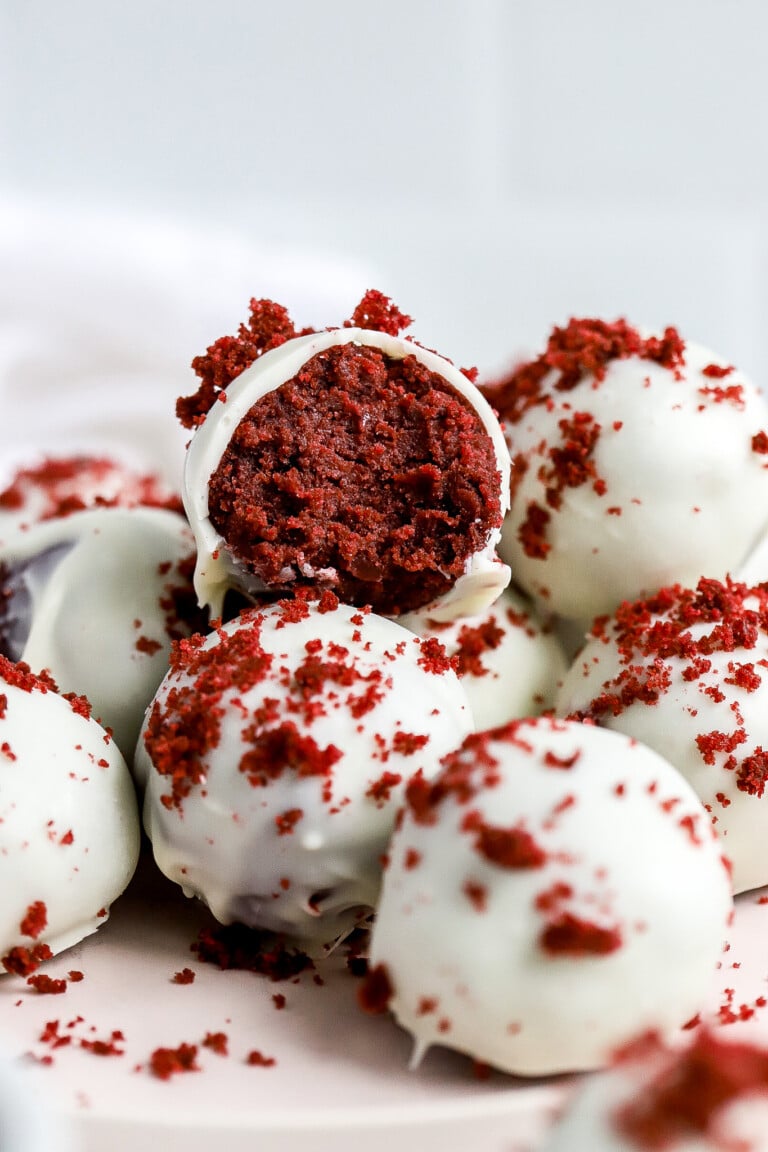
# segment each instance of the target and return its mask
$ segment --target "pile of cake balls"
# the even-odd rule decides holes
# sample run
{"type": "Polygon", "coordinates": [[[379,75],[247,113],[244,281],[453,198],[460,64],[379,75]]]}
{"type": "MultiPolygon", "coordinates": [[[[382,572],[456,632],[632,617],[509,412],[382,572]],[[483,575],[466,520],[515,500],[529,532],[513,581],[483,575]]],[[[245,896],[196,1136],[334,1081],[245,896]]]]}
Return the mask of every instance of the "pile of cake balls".
{"type": "Polygon", "coordinates": [[[761,583],[761,542],[768,526],[768,402],[734,366],[670,328],[651,336],[620,320],[575,319],[553,331],[540,356],[487,383],[405,335],[411,319],[373,290],[340,327],[298,330],[283,306],[253,299],[247,320],[192,361],[198,388],[177,403],[177,416],[190,433],[180,498],[154,477],[94,456],[33,461],[10,476],[0,498],[0,948],[6,970],[23,974],[99,927],[137,865],[140,814],[159,869],[225,923],[240,922],[320,957],[360,928],[370,934],[361,1007],[390,1014],[414,1036],[414,1065],[431,1045],[447,1045],[507,1072],[525,1076],[599,1068],[644,1034],[660,1047],[707,1007],[739,892],[768,883],[768,807],[768,584],[761,583]]]}

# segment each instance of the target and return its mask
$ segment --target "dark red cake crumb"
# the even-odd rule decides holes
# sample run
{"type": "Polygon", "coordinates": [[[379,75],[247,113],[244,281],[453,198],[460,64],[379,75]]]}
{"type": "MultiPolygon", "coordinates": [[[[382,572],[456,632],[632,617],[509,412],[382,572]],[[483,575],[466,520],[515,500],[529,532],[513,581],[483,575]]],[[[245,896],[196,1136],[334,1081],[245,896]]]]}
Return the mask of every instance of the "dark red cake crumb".
{"type": "Polygon", "coordinates": [[[63,994],[67,989],[67,981],[64,979],[56,979],[44,974],[37,973],[28,977],[26,982],[39,994],[63,994]]]}
{"type": "Polygon", "coordinates": [[[332,587],[342,600],[390,615],[418,608],[443,594],[463,574],[469,557],[485,548],[490,531],[500,525],[499,476],[493,442],[471,403],[413,356],[395,361],[374,348],[353,344],[331,347],[309,360],[295,377],[261,397],[237,427],[209,483],[210,520],[239,562],[273,591],[284,591],[312,583],[332,587]]]}
{"type": "Polygon", "coordinates": [[[270,1057],[266,1056],[258,1050],[253,1050],[248,1053],[245,1062],[248,1066],[261,1067],[272,1067],[276,1065],[276,1061],[274,1057],[270,1057]]]}
{"type": "MultiPolygon", "coordinates": [[[[0,654],[0,680],[11,686],[29,693],[36,691],[43,693],[51,692],[59,695],[66,700],[73,712],[86,718],[90,718],[92,708],[86,697],[70,693],[60,693],[57,684],[45,668],[39,673],[34,673],[28,664],[22,661],[14,662],[0,654]]],[[[7,708],[7,697],[5,697],[5,705],[7,708]]]]}
{"type": "Polygon", "coordinates": [[[369,967],[357,991],[357,998],[359,1006],[366,1012],[372,1014],[381,1014],[387,1010],[394,991],[386,965],[380,964],[373,967],[369,967]]]}
{"type": "Polygon", "coordinates": [[[124,1044],[125,1036],[121,1030],[113,1030],[109,1039],[83,1038],[79,1039],[79,1046],[92,1054],[102,1057],[119,1057],[125,1054],[124,1044]]]}
{"type": "Polygon", "coordinates": [[[201,962],[213,964],[222,969],[233,969],[244,970],[263,975],[274,981],[290,979],[314,967],[312,960],[304,953],[286,944],[275,936],[238,924],[225,926],[216,924],[202,930],[192,948],[201,962]]]}
{"type": "Polygon", "coordinates": [[[768,1052],[746,1042],[734,1043],[721,1040],[715,1031],[705,1028],[698,1031],[690,1047],[678,1056],[669,1059],[665,1067],[647,1083],[640,1085],[635,1095],[615,1111],[612,1118],[616,1131],[639,1149],[657,1152],[678,1144],[710,1139],[717,1141],[721,1113],[741,1098],[758,1095],[764,1097],[768,1091],[768,1052]]]}
{"type": "Polygon", "coordinates": [[[38,943],[30,947],[16,946],[10,949],[0,960],[4,969],[10,973],[22,976],[27,976],[36,971],[40,964],[52,957],[53,953],[47,944],[38,943]]]}
{"type": "Polygon", "coordinates": [[[354,311],[350,320],[344,322],[344,327],[354,327],[383,332],[393,336],[398,336],[401,331],[411,325],[412,319],[400,311],[390,299],[377,290],[368,290],[354,311]]]}
{"type": "Polygon", "coordinates": [[[562,912],[544,928],[539,938],[539,944],[543,951],[552,956],[568,956],[573,957],[593,955],[608,955],[620,949],[623,944],[621,930],[617,926],[605,927],[578,917],[568,912],[562,912]]]}
{"type": "Polygon", "coordinates": [[[525,870],[543,867],[548,858],[546,853],[526,829],[518,826],[506,828],[494,826],[484,821],[478,811],[472,810],[466,814],[461,825],[461,831],[473,833],[475,850],[485,859],[498,867],[513,870],[525,870]]]}
{"type": "Polygon", "coordinates": [[[29,905],[26,914],[22,920],[20,926],[20,931],[21,935],[31,937],[35,939],[42,933],[47,925],[47,908],[44,902],[38,900],[29,905]]]}
{"type": "Polygon", "coordinates": [[[459,632],[454,659],[454,665],[459,676],[470,675],[478,678],[487,675],[489,670],[482,658],[485,653],[497,649],[504,640],[505,632],[491,616],[479,625],[472,626],[467,624],[462,625],[459,632]]]}
{"type": "Polygon", "coordinates": [[[88,508],[129,507],[143,506],[163,508],[182,513],[183,507],[180,497],[166,492],[160,479],[152,474],[134,474],[109,458],[83,455],[45,458],[39,464],[18,469],[9,485],[0,492],[0,510],[21,511],[32,496],[42,501],[40,510],[34,509],[34,520],[47,520],[65,517],[88,508]],[[112,491],[116,474],[123,474],[121,486],[115,495],[104,495],[105,491],[112,491]]]}
{"type": "Polygon", "coordinates": [[[236,336],[226,336],[219,339],[202,355],[192,360],[192,368],[201,381],[198,391],[177,401],[176,415],[184,427],[193,428],[202,422],[210,409],[231,382],[264,353],[299,335],[309,334],[313,329],[297,330],[286,309],[280,305],[265,299],[251,299],[250,304],[250,316],[247,322],[240,325],[236,336]]]}
{"type": "MultiPolygon", "coordinates": [[[[264,299],[250,299],[250,319],[239,327],[237,335],[222,337],[207,349],[207,353],[192,360],[192,368],[201,381],[198,392],[177,401],[176,415],[184,427],[193,428],[202,422],[217,399],[224,399],[227,386],[263,354],[298,336],[309,335],[317,330],[308,327],[298,331],[283,305],[264,299]]],[[[395,336],[412,323],[411,318],[401,312],[391,300],[377,290],[368,290],[344,326],[383,332],[395,336]]]]}
{"type": "Polygon", "coordinates": [[[226,1033],[220,1031],[215,1033],[207,1032],[202,1042],[202,1046],[207,1048],[222,1056],[227,1056],[229,1053],[228,1042],[228,1037],[226,1033]]]}
{"type": "Polygon", "coordinates": [[[198,1049],[197,1045],[182,1043],[176,1048],[159,1047],[150,1054],[149,1069],[152,1075],[162,1080],[169,1080],[172,1075],[201,1070],[197,1060],[198,1049]]]}
{"type": "Polygon", "coordinates": [[[187,967],[186,967],[181,970],[176,972],[172,978],[172,982],[179,985],[187,985],[193,983],[195,979],[195,974],[193,970],[187,967]]]}
{"type": "MultiPolygon", "coordinates": [[[[712,668],[711,656],[716,653],[743,654],[756,647],[759,637],[768,634],[768,583],[750,587],[726,577],[724,582],[702,577],[694,590],[675,585],[660,590],[653,597],[621,604],[613,617],[612,628],[621,664],[620,673],[603,683],[600,693],[572,718],[600,723],[604,718],[618,716],[635,704],[653,707],[674,681],[671,661],[682,662],[681,678],[688,683],[699,683],[701,692],[719,704],[727,699],[718,683],[707,684],[701,680],[712,668]]],[[[733,772],[738,790],[762,798],[768,778],[768,754],[759,746],[740,758],[739,751],[749,739],[736,701],[723,713],[725,728],[698,732],[694,741],[704,764],[713,765],[719,761],[726,770],[733,772]]],[[[746,693],[753,693],[762,681],[754,661],[732,659],[722,680],[746,693]]],[[[596,620],[591,635],[597,639],[606,638],[608,624],[605,619],[596,620]]]]}
{"type": "Polygon", "coordinates": [[[685,344],[674,327],[667,327],[661,338],[652,337],[645,339],[622,318],[612,323],[596,319],[573,319],[563,328],[555,327],[544,352],[537,358],[518,367],[507,377],[496,383],[485,385],[481,390],[503,419],[512,424],[519,422],[530,408],[546,402],[548,392],[568,392],[575,388],[584,377],[590,375],[599,383],[605,377],[607,366],[611,361],[635,356],[679,373],[684,363],[685,344]],[[545,390],[544,382],[551,372],[555,375],[545,390]]]}
{"type": "Polygon", "coordinates": [[[261,647],[260,616],[255,612],[251,617],[254,627],[240,630],[209,649],[203,648],[204,638],[201,634],[175,643],[171,655],[171,667],[176,670],[184,668],[194,681],[189,687],[172,689],[164,707],[156,700],[148,716],[144,742],[156,771],[168,778],[172,793],[162,801],[169,807],[178,805],[200,779],[201,761],[208,750],[217,746],[221,729],[221,700],[226,689],[235,686],[244,692],[262,681],[268,673],[274,658],[261,647]]]}

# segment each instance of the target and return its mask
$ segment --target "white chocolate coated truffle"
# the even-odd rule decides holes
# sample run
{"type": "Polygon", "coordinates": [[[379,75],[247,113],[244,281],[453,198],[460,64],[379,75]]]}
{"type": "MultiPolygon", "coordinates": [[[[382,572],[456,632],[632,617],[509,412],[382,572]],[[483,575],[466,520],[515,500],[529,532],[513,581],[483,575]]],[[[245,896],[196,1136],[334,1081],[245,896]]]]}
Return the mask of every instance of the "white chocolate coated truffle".
{"type": "Polygon", "coordinates": [[[555,614],[584,620],[612,611],[621,601],[649,594],[670,583],[694,583],[702,575],[721,578],[736,569],[756,543],[768,523],[768,402],[742,374],[705,347],[680,341],[680,358],[669,355],[669,365],[643,355],[659,354],[662,338],[651,344],[639,342],[645,353],[607,359],[600,372],[574,369],[575,381],[561,391],[564,374],[554,367],[539,380],[535,401],[520,400],[505,428],[514,461],[512,507],[506,519],[499,551],[521,586],[555,614]]]}
{"type": "Polygon", "coordinates": [[[447,757],[440,776],[408,786],[406,814],[392,838],[370,949],[371,976],[390,986],[389,1004],[398,1022],[415,1037],[415,1060],[431,1045],[447,1045],[515,1075],[537,1075],[594,1068],[606,1063],[612,1050],[642,1029],[677,1029],[700,1009],[710,991],[732,908],[729,877],[706,815],[686,781],[659,755],[621,736],[590,726],[540,717],[469,737],[460,751],[447,757]]]}
{"type": "Polygon", "coordinates": [[[45,944],[56,954],[95,931],[105,920],[110,903],[126,888],[137,863],[139,848],[139,823],[135,793],[125,761],[113,741],[87,713],[82,701],[70,702],[24,669],[0,657],[0,930],[0,957],[13,949],[45,944]]]}
{"type": "Polygon", "coordinates": [[[768,589],[703,579],[695,589],[666,589],[648,600],[624,604],[609,621],[596,624],[594,633],[569,670],[557,695],[556,710],[561,716],[576,714],[643,742],[671,762],[687,779],[704,805],[732,866],[734,891],[738,892],[768,883],[765,844],[768,828],[765,788],[768,778],[768,595],[768,589]]]}
{"type": "MultiPolygon", "coordinates": [[[[184,502],[196,539],[198,555],[195,583],[201,605],[209,605],[214,616],[220,613],[226,589],[234,586],[252,595],[265,592],[265,583],[236,557],[210,520],[209,485],[238,426],[261,398],[295,378],[308,362],[330,349],[353,345],[379,350],[389,360],[400,361],[409,356],[437,375],[474,410],[491,442],[497,465],[499,526],[490,530],[482,547],[467,559],[464,570],[447,591],[429,606],[432,613],[442,620],[479,612],[493,602],[509,581],[509,570],[496,556],[501,520],[509,505],[509,456],[499,422],[478,389],[449,361],[411,341],[377,331],[351,327],[300,336],[264,354],[232,382],[226,390],[224,403],[215,403],[192,438],[187,455],[184,479],[184,502]]],[[[313,571],[298,552],[292,567],[305,578],[315,578],[323,585],[334,587],[334,570],[313,571]]],[[[290,569],[284,577],[291,580],[290,569]]]]}
{"type": "Polygon", "coordinates": [[[493,605],[481,614],[442,624],[423,613],[414,613],[398,618],[400,623],[422,637],[436,637],[456,661],[457,671],[469,700],[475,726],[479,730],[498,726],[514,719],[538,714],[553,705],[557,688],[567,668],[564,652],[555,635],[543,626],[529,602],[511,588],[507,588],[493,605]]]}
{"type": "Polygon", "coordinates": [[[159,868],[189,894],[202,897],[218,920],[283,933],[311,948],[329,946],[371,911],[379,891],[381,863],[406,781],[417,770],[433,775],[444,753],[458,746],[472,726],[465,694],[439,645],[423,642],[392,621],[343,606],[332,596],[311,607],[299,600],[248,611],[207,638],[181,644],[149,713],[136,755],[136,771],[146,787],[144,820],[159,868]]]}
{"type": "Polygon", "coordinates": [[[171,639],[191,631],[180,615],[184,597],[193,606],[190,571],[195,544],[183,517],[165,510],[145,508],[109,508],[76,513],[65,518],[42,522],[11,536],[0,550],[4,592],[8,595],[2,627],[4,650],[10,658],[27,662],[36,672],[47,668],[62,690],[88,696],[95,717],[112,731],[124,755],[131,757],[146,709],[167,669],[171,639]]]}
{"type": "Polygon", "coordinates": [[[587,1081],[579,1090],[544,1142],[541,1152],[656,1152],[662,1148],[667,1152],[768,1152],[768,1051],[722,1030],[698,1029],[682,1047],[668,1048],[655,1036],[643,1036],[619,1054],[611,1070],[587,1081]]]}

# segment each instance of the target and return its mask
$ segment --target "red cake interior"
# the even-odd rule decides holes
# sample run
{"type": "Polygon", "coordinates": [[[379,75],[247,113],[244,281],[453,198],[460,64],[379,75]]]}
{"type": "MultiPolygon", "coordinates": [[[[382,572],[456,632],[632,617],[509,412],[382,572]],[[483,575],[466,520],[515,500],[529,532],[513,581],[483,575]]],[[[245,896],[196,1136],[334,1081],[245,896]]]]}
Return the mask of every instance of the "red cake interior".
{"type": "Polygon", "coordinates": [[[501,523],[497,460],[491,437],[469,401],[413,356],[395,361],[374,348],[351,344],[332,347],[310,359],[295,377],[258,400],[237,428],[209,484],[210,519],[236,558],[273,590],[286,591],[305,584],[330,586],[343,601],[392,615],[422,607],[446,591],[464,571],[468,557],[485,547],[490,531],[501,523]]]}

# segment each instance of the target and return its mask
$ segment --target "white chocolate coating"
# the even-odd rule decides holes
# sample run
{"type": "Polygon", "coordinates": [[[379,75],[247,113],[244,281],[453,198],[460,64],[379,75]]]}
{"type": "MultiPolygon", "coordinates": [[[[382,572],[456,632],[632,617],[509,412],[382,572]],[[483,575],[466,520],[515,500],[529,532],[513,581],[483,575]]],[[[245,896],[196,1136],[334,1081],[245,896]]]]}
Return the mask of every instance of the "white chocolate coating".
{"type": "Polygon", "coordinates": [[[729,879],[708,820],[691,789],[672,767],[649,749],[595,727],[540,718],[468,738],[461,753],[448,759],[425,801],[410,804],[391,842],[370,950],[370,967],[384,966],[393,989],[390,1005],[396,1020],[415,1036],[415,1060],[431,1045],[448,1045],[513,1074],[538,1075],[592,1068],[605,1064],[612,1050],[641,1030],[677,1028],[700,1009],[710,990],[732,908],[729,879]],[[488,847],[485,851],[477,823],[486,827],[488,847]],[[502,860],[505,846],[518,863],[502,860]]]}
{"type": "Polygon", "coordinates": [[[151,508],[110,508],[76,513],[66,518],[42,522],[10,537],[0,549],[0,561],[13,571],[10,611],[16,620],[9,657],[26,661],[35,671],[49,670],[62,691],[87,695],[96,718],[112,731],[124,755],[131,757],[146,709],[167,669],[172,634],[189,634],[175,612],[171,590],[189,585],[189,576],[180,574],[178,566],[193,554],[193,537],[181,515],[151,508]]]}
{"type": "Polygon", "coordinates": [[[505,428],[513,454],[522,453],[529,465],[515,492],[499,549],[521,586],[554,613],[579,620],[610,612],[624,599],[632,599],[672,583],[694,584],[701,575],[721,578],[736,569],[760,537],[768,521],[768,456],[752,450],[752,437],[768,430],[768,400],[736,369],[721,379],[704,376],[703,369],[711,364],[727,367],[719,356],[698,345],[687,342],[681,380],[670,369],[637,357],[610,361],[602,382],[586,376],[570,391],[559,392],[553,389],[554,372],[542,384],[550,402],[531,407],[519,422],[505,428]],[[588,413],[601,429],[589,459],[605,492],[596,492],[592,478],[576,487],[564,487],[560,509],[552,509],[545,496],[552,464],[551,452],[565,445],[560,423],[578,413],[588,413]],[[549,514],[545,537],[550,549],[543,559],[527,553],[519,536],[532,502],[549,514]],[[741,388],[740,400],[716,399],[716,387],[741,388]]]}
{"type": "MultiPolygon", "coordinates": [[[[381,864],[406,779],[418,770],[433,776],[444,754],[457,746],[472,727],[466,696],[451,667],[433,671],[421,641],[392,621],[341,605],[327,612],[312,606],[304,619],[289,620],[280,604],[245,613],[205,640],[201,658],[215,670],[207,674],[196,654],[184,654],[160,687],[136,752],[136,772],[146,788],[144,820],[159,867],[189,894],[201,897],[223,924],[235,921],[285,934],[312,949],[330,945],[371,912],[379,891],[381,864]],[[189,735],[196,745],[190,770],[202,778],[176,793],[171,777],[157,768],[164,738],[189,735]],[[202,750],[198,746],[200,717],[218,716],[217,731],[202,750]],[[255,682],[243,687],[242,676],[254,659],[264,664],[255,682]],[[314,766],[329,765],[324,775],[314,766]]],[[[179,758],[171,754],[165,767],[178,772],[179,758]]]]}
{"type": "MultiPolygon", "coordinates": [[[[723,1080],[717,1078],[717,1051],[727,1053],[736,1037],[730,1037],[727,1029],[721,1029],[712,1036],[714,1077],[710,1079],[709,1059],[694,1067],[686,1066],[686,1056],[696,1036],[677,1052],[649,1039],[638,1041],[636,1053],[626,1053],[610,1071],[585,1081],[551,1131],[540,1152],[654,1152],[663,1133],[666,1152],[768,1152],[768,1085],[750,1085],[748,1073],[741,1085],[732,1060],[724,1060],[723,1080]],[[653,1115],[656,1092],[671,1088],[671,1114],[653,1115]],[[639,1113],[642,1128],[649,1132],[649,1140],[632,1128],[631,1116],[639,1113]],[[692,1119],[680,1114],[680,1093],[688,1097],[684,1102],[692,1111],[692,1119]],[[630,1123],[625,1119],[630,1109],[630,1123]]],[[[764,1065],[767,1053],[758,1051],[758,1058],[764,1065]]],[[[748,1062],[755,1049],[745,1054],[748,1062]]]]}
{"type": "MultiPolygon", "coordinates": [[[[589,639],[569,670],[555,700],[558,715],[590,712],[593,702],[607,693],[621,694],[628,675],[642,684],[650,672],[655,686],[649,703],[633,689],[620,708],[606,710],[594,717],[599,724],[642,742],[669,760],[688,781],[705,806],[732,866],[735,893],[768,883],[765,843],[768,832],[768,813],[760,779],[763,749],[768,748],[768,674],[760,661],[768,660],[768,629],[759,620],[760,604],[756,598],[746,599],[743,611],[726,618],[726,628],[743,617],[758,626],[749,648],[738,643],[726,650],[712,650],[707,638],[717,634],[720,621],[695,624],[685,630],[707,664],[698,675],[691,659],[673,653],[660,657],[653,652],[644,656],[635,644],[619,638],[619,627],[611,620],[601,637],[589,639]],[[727,748],[709,750],[707,744],[709,734],[722,734],[727,748]],[[734,681],[741,668],[746,677],[741,685],[734,681]],[[752,781],[742,779],[745,771],[752,781]]],[[[656,622],[661,628],[675,612],[653,614],[645,631],[646,636],[656,622]]]]}
{"type": "MultiPolygon", "coordinates": [[[[342,328],[296,338],[263,355],[231,383],[226,391],[226,403],[216,403],[193,435],[187,454],[184,478],[184,503],[197,542],[198,556],[195,584],[201,605],[209,605],[213,616],[220,614],[226,589],[233,587],[255,594],[265,591],[262,581],[245,571],[211,523],[208,502],[210,481],[222,458],[236,427],[260,398],[291,380],[308,361],[327,348],[354,343],[379,349],[393,360],[411,356],[440,376],[476,410],[493,444],[500,476],[499,503],[503,515],[509,506],[509,454],[498,420],[478,389],[449,361],[411,341],[379,332],[356,328],[342,328]]],[[[465,571],[448,592],[429,608],[436,618],[448,620],[458,616],[477,613],[493,602],[510,580],[509,570],[495,555],[501,529],[493,529],[484,548],[469,559],[465,571]]]]}
{"type": "Polygon", "coordinates": [[[459,657],[459,676],[468,697],[476,729],[482,730],[500,725],[514,719],[538,714],[552,706],[558,686],[568,668],[564,653],[553,632],[544,629],[528,602],[512,588],[507,588],[495,603],[479,615],[465,617],[442,626],[423,613],[413,613],[397,618],[400,623],[422,637],[434,636],[445,646],[450,655],[459,657]]]}
{"type": "Polygon", "coordinates": [[[94,932],[105,921],[109,906],[126,887],[136,867],[139,849],[139,823],[135,793],[128,769],[117,747],[96,722],[73,711],[70,703],[53,691],[27,690],[0,678],[0,693],[6,701],[0,721],[0,957],[15,947],[46,943],[55,954],[94,932]],[[30,906],[41,901],[46,907],[47,925],[37,938],[22,935],[20,927],[30,906]]]}

